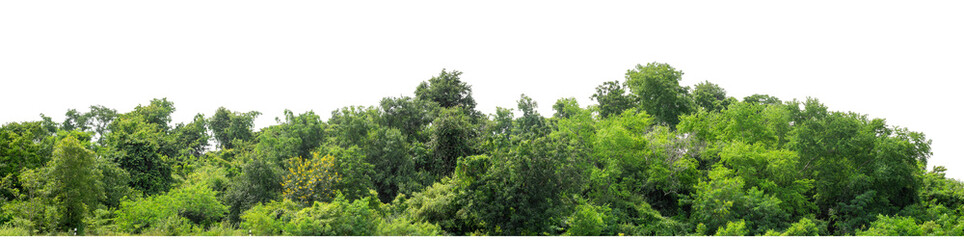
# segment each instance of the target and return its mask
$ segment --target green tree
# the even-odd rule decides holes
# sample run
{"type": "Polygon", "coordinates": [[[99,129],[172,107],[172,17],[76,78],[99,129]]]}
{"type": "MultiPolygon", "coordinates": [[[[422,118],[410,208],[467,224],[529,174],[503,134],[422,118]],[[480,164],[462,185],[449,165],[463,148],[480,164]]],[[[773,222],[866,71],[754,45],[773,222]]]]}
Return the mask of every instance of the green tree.
{"type": "Polygon", "coordinates": [[[132,188],[139,190],[146,194],[153,194],[167,191],[173,182],[172,171],[170,160],[170,151],[164,150],[170,148],[167,136],[156,123],[146,122],[142,114],[125,114],[112,121],[110,133],[105,137],[105,143],[111,150],[105,155],[130,174],[132,188]]]}
{"type": "Polygon", "coordinates": [[[676,69],[667,64],[654,62],[646,65],[638,65],[633,69],[628,70],[626,74],[626,80],[630,90],[638,96],[640,101],[640,105],[647,113],[651,114],[659,121],[674,128],[679,121],[679,116],[689,113],[692,108],[692,101],[688,93],[688,87],[683,87],[679,85],[683,72],[676,69]]]}
{"type": "Polygon", "coordinates": [[[254,120],[261,112],[253,111],[245,113],[233,112],[221,106],[209,121],[209,125],[221,149],[230,149],[236,147],[233,142],[234,140],[251,141],[255,138],[252,129],[254,126],[254,120]]]}
{"type": "Polygon", "coordinates": [[[289,110],[284,111],[285,118],[283,122],[278,118],[278,125],[270,126],[262,129],[257,138],[257,143],[254,149],[255,155],[259,158],[282,167],[284,160],[294,157],[308,158],[312,157],[311,152],[321,146],[324,142],[326,138],[325,130],[328,126],[315,113],[310,111],[303,114],[295,115],[289,110]]]}
{"type": "Polygon", "coordinates": [[[727,97],[725,90],[717,85],[708,81],[704,81],[695,85],[693,92],[693,99],[696,106],[705,109],[708,111],[720,111],[726,108],[730,104],[736,101],[735,99],[727,97]]]}
{"type": "Polygon", "coordinates": [[[9,123],[0,127],[0,174],[4,179],[5,186],[1,193],[4,198],[9,200],[15,198],[18,191],[22,190],[22,185],[19,180],[22,172],[27,169],[35,169],[45,166],[50,159],[55,141],[54,135],[56,132],[44,126],[44,122],[38,121],[33,122],[13,123],[9,123]]]}
{"type": "Polygon", "coordinates": [[[440,107],[449,108],[458,107],[473,112],[477,104],[472,96],[472,91],[471,86],[460,80],[461,71],[447,71],[443,69],[439,75],[433,77],[426,82],[420,83],[415,92],[416,99],[432,101],[438,103],[440,107]]]}
{"type": "Polygon", "coordinates": [[[744,102],[746,103],[757,104],[778,104],[782,103],[780,99],[769,95],[763,94],[753,94],[755,95],[748,96],[744,98],[744,102]]]}
{"type": "Polygon", "coordinates": [[[279,200],[281,196],[282,187],[282,171],[277,165],[261,160],[256,159],[248,162],[242,167],[242,172],[229,183],[225,196],[226,203],[229,208],[228,215],[228,219],[234,222],[238,222],[241,213],[259,203],[266,203],[272,200],[279,200]]]}
{"type": "Polygon", "coordinates": [[[203,152],[207,150],[209,143],[210,136],[208,135],[206,126],[207,122],[203,114],[197,114],[194,118],[193,122],[187,124],[179,123],[176,125],[172,133],[175,140],[174,143],[179,155],[199,157],[203,152]]]}
{"type": "Polygon", "coordinates": [[[627,90],[629,88],[627,85],[628,81],[622,83],[621,85],[619,81],[611,81],[603,83],[602,85],[596,87],[596,91],[591,98],[597,101],[599,114],[602,119],[612,115],[617,115],[626,110],[637,107],[639,103],[639,99],[627,90]]]}
{"type": "Polygon", "coordinates": [[[173,103],[164,98],[160,99],[151,99],[150,104],[146,106],[138,105],[132,113],[137,114],[142,116],[144,121],[151,124],[155,124],[162,132],[166,132],[170,130],[171,115],[175,110],[173,103]]]}
{"type": "Polygon", "coordinates": [[[531,138],[531,137],[544,136],[550,132],[545,119],[537,110],[538,106],[536,102],[524,94],[522,94],[517,102],[519,110],[523,113],[521,117],[515,120],[513,135],[531,138]]]}
{"type": "Polygon", "coordinates": [[[439,104],[433,101],[421,99],[415,99],[408,97],[390,98],[383,98],[380,103],[380,107],[384,113],[385,125],[389,127],[399,129],[407,138],[409,142],[427,142],[429,137],[425,133],[428,126],[435,118],[439,110],[439,104]]]}
{"type": "Polygon", "coordinates": [[[69,136],[58,142],[53,153],[53,157],[49,165],[49,188],[55,197],[61,200],[65,229],[77,228],[82,234],[84,227],[83,220],[88,213],[95,208],[98,201],[105,194],[101,180],[102,174],[96,166],[95,156],[93,152],[85,148],[84,144],[73,137],[69,136]]]}

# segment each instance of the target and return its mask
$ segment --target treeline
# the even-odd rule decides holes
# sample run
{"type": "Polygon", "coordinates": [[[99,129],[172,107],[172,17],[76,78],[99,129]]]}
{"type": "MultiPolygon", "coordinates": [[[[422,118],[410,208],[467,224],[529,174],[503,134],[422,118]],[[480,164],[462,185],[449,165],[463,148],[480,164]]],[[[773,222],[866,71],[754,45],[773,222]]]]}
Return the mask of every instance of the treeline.
{"type": "Polygon", "coordinates": [[[354,106],[337,109],[326,122],[313,112],[297,114],[286,110],[276,124],[256,131],[253,122],[260,114],[219,108],[213,116],[196,115],[192,122],[171,124],[174,103],[157,98],[126,113],[96,105],[85,111],[69,110],[60,124],[43,115],[41,121],[9,123],[0,128],[0,235],[679,235],[962,235],[964,228],[964,184],[945,177],[943,166],[926,171],[931,142],[922,135],[865,115],[831,111],[815,99],[784,101],[769,95],[755,95],[739,100],[710,82],[680,87],[682,72],[664,63],[650,63],[627,70],[625,81],[606,82],[596,88],[591,105],[583,107],[572,97],[557,100],[548,119],[536,111],[537,103],[523,94],[514,108],[499,108],[489,116],[477,110],[470,85],[460,80],[460,71],[444,71],[417,86],[413,97],[386,97],[375,107],[354,106]]]}

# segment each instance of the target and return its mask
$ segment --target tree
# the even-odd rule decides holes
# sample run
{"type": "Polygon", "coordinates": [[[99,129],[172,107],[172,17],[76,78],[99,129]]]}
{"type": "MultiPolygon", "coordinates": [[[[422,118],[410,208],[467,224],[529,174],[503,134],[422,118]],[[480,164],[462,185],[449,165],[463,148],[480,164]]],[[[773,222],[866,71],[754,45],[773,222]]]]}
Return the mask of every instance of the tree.
{"type": "Polygon", "coordinates": [[[164,98],[160,99],[151,99],[150,105],[146,106],[138,105],[132,113],[137,114],[142,116],[144,121],[148,123],[155,124],[163,133],[169,131],[171,119],[171,115],[175,110],[173,103],[164,98]]]}
{"type": "Polygon", "coordinates": [[[334,187],[341,178],[341,174],[336,172],[334,157],[329,155],[320,157],[316,154],[312,159],[293,158],[289,164],[288,173],[283,177],[282,184],[284,197],[293,201],[300,202],[307,205],[317,201],[323,201],[328,200],[334,197],[334,187]]]}
{"type": "Polygon", "coordinates": [[[187,124],[179,123],[177,124],[172,133],[175,140],[174,143],[178,152],[178,155],[199,157],[206,150],[209,143],[210,136],[208,135],[206,126],[207,122],[203,114],[197,114],[194,118],[193,122],[187,124]]]}
{"type": "Polygon", "coordinates": [[[525,94],[522,94],[517,102],[519,110],[522,112],[522,116],[516,120],[515,127],[513,131],[513,135],[526,137],[545,136],[549,131],[545,118],[537,112],[538,104],[525,94]]]}
{"type": "Polygon", "coordinates": [[[679,121],[679,116],[689,113],[692,107],[692,101],[688,94],[688,87],[683,87],[679,85],[683,72],[679,71],[667,64],[654,62],[646,65],[638,65],[633,69],[628,70],[626,74],[626,80],[630,90],[638,96],[640,100],[640,107],[648,113],[652,115],[661,122],[674,128],[679,121]]]}
{"type": "Polygon", "coordinates": [[[754,187],[747,188],[743,178],[734,174],[734,171],[721,165],[717,165],[709,173],[709,181],[700,181],[692,197],[692,217],[695,223],[703,223],[709,229],[729,229],[724,233],[732,233],[732,230],[741,230],[745,228],[747,234],[761,234],[770,229],[780,229],[786,227],[789,215],[779,207],[781,200],[754,187]],[[732,226],[732,222],[746,220],[741,226],[732,226]]]}
{"type": "Polygon", "coordinates": [[[409,145],[406,141],[402,133],[398,129],[382,127],[369,132],[366,149],[366,157],[373,166],[375,170],[375,174],[372,179],[379,198],[383,202],[389,202],[393,199],[400,193],[411,193],[417,187],[415,176],[415,163],[413,157],[408,153],[409,145]]]}
{"type": "Polygon", "coordinates": [[[392,98],[383,98],[380,103],[386,126],[399,129],[408,139],[409,142],[428,142],[428,136],[424,133],[426,128],[435,118],[438,112],[439,104],[433,101],[421,99],[415,99],[408,97],[392,98]]]}
{"type": "Polygon", "coordinates": [[[270,126],[262,129],[257,138],[257,143],[254,149],[255,155],[259,158],[274,164],[280,167],[284,166],[283,161],[290,158],[295,157],[308,158],[312,157],[311,152],[323,144],[327,136],[325,132],[327,126],[315,113],[310,111],[296,116],[289,110],[284,111],[285,118],[283,122],[278,118],[278,125],[270,126]]]}
{"type": "Polygon", "coordinates": [[[43,122],[37,121],[32,122],[14,123],[7,124],[0,127],[0,176],[6,179],[6,185],[2,192],[3,199],[13,199],[18,191],[22,187],[19,181],[21,173],[27,169],[35,169],[45,166],[50,159],[55,141],[55,131],[51,132],[43,122]]]}
{"type": "Polygon", "coordinates": [[[236,147],[233,142],[234,140],[251,141],[255,138],[252,129],[254,126],[254,120],[261,112],[253,111],[245,113],[233,112],[221,106],[209,122],[209,125],[221,149],[230,149],[236,147]]]}
{"type": "Polygon", "coordinates": [[[61,125],[61,129],[67,131],[76,130],[81,131],[85,131],[89,130],[88,119],[89,115],[79,113],[76,109],[69,109],[65,115],[66,117],[64,121],[61,125]]]}
{"type": "Polygon", "coordinates": [[[87,124],[93,125],[93,129],[96,133],[97,138],[99,143],[103,144],[102,140],[103,136],[105,136],[109,130],[109,126],[113,119],[117,117],[117,111],[100,105],[94,105],[90,107],[90,111],[85,115],[89,115],[87,118],[87,124]]]}
{"type": "Polygon", "coordinates": [[[450,174],[455,168],[458,158],[476,154],[476,148],[474,142],[478,135],[478,129],[475,125],[471,123],[469,116],[459,109],[443,109],[440,113],[439,117],[434,120],[430,128],[431,139],[428,144],[435,157],[435,162],[423,167],[439,178],[450,174]]]}
{"type": "Polygon", "coordinates": [[[147,194],[153,194],[167,191],[173,182],[171,165],[169,158],[171,153],[164,150],[170,148],[167,137],[156,124],[145,121],[142,115],[129,113],[120,116],[112,122],[110,132],[106,137],[105,142],[109,150],[106,157],[117,163],[119,167],[130,173],[131,181],[131,187],[147,194]]]}
{"type": "Polygon", "coordinates": [[[102,174],[96,166],[95,154],[83,146],[81,142],[71,136],[69,136],[58,142],[53,153],[53,157],[49,165],[49,175],[51,179],[48,183],[53,194],[62,201],[65,229],[77,228],[79,232],[83,233],[84,226],[83,221],[88,212],[95,208],[98,201],[105,193],[101,182],[102,174]]]}
{"type": "Polygon", "coordinates": [[[604,83],[596,88],[596,93],[592,94],[592,99],[596,100],[598,104],[600,117],[605,118],[612,115],[617,115],[628,109],[636,107],[639,103],[639,98],[626,90],[628,89],[627,82],[620,83],[619,81],[610,81],[604,83]]]}
{"type": "Polygon", "coordinates": [[[748,103],[757,104],[780,104],[781,100],[778,98],[769,95],[763,94],[753,94],[755,95],[748,96],[744,98],[744,102],[748,103]]]}
{"type": "Polygon", "coordinates": [[[225,193],[226,202],[229,208],[228,217],[232,222],[238,222],[242,212],[258,204],[280,199],[283,188],[282,170],[276,165],[262,160],[255,159],[248,162],[243,166],[241,174],[232,180],[225,193]]]}
{"type": "Polygon", "coordinates": [[[458,107],[470,111],[475,111],[476,103],[472,95],[472,91],[471,86],[460,80],[461,71],[453,71],[447,72],[444,68],[439,75],[433,77],[426,82],[422,82],[415,91],[416,99],[432,101],[438,103],[440,107],[449,108],[458,107]]]}
{"type": "Polygon", "coordinates": [[[731,103],[735,102],[735,99],[729,98],[726,95],[726,91],[717,85],[709,82],[710,81],[704,81],[704,82],[696,84],[693,93],[694,102],[696,106],[707,110],[708,111],[720,111],[726,108],[731,103]]]}

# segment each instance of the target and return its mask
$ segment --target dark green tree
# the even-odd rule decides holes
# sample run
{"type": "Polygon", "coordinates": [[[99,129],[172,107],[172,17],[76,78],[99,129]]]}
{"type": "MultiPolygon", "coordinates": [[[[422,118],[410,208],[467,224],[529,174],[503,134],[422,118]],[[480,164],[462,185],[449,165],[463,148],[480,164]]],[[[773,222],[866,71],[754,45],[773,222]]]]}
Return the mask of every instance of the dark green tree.
{"type": "Polygon", "coordinates": [[[627,85],[628,81],[622,83],[621,85],[619,81],[611,81],[603,83],[602,85],[596,87],[596,91],[591,97],[597,101],[599,114],[602,119],[612,115],[616,115],[620,114],[624,111],[638,106],[639,101],[636,95],[634,95],[628,91],[629,87],[627,85]]]}
{"type": "Polygon", "coordinates": [[[440,107],[449,108],[458,107],[470,111],[475,111],[476,103],[472,95],[472,91],[471,86],[460,80],[461,71],[447,71],[443,69],[439,75],[433,77],[426,82],[422,82],[415,91],[416,99],[432,101],[438,103],[440,107]]]}
{"type": "Polygon", "coordinates": [[[233,112],[221,106],[209,121],[209,125],[221,149],[230,149],[235,147],[233,140],[250,141],[254,140],[254,134],[252,130],[254,126],[254,120],[261,112],[253,111],[245,113],[233,112]]]}
{"type": "Polygon", "coordinates": [[[175,148],[178,152],[178,155],[199,157],[205,151],[209,145],[209,141],[210,137],[207,131],[207,119],[205,119],[203,114],[197,114],[194,118],[193,122],[187,124],[179,123],[176,125],[172,133],[174,140],[175,148]]]}

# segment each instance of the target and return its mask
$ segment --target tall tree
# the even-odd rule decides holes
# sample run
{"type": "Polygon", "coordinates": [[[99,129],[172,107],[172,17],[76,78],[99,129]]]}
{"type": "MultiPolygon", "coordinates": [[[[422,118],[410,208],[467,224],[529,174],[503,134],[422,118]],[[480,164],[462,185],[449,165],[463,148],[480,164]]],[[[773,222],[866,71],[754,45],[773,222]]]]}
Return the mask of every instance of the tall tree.
{"type": "Polygon", "coordinates": [[[85,148],[81,142],[72,136],[68,136],[58,142],[53,153],[52,159],[49,165],[50,189],[55,196],[62,201],[62,209],[64,220],[64,225],[67,229],[76,228],[82,233],[84,228],[83,219],[96,205],[98,200],[105,195],[101,181],[102,175],[96,165],[95,154],[91,151],[85,148]]]}
{"type": "Polygon", "coordinates": [[[638,65],[633,69],[628,70],[626,74],[626,80],[631,91],[637,95],[640,99],[640,106],[648,113],[652,115],[661,122],[673,127],[679,122],[679,116],[686,114],[691,112],[692,104],[691,98],[688,95],[689,87],[683,87],[679,85],[683,72],[676,69],[667,64],[654,62],[646,65],[638,65]]]}
{"type": "Polygon", "coordinates": [[[439,117],[432,123],[430,131],[432,136],[428,145],[435,156],[435,162],[426,167],[436,176],[440,178],[450,174],[455,168],[458,158],[474,155],[476,150],[475,143],[479,133],[477,126],[472,123],[469,116],[459,109],[443,109],[440,113],[439,117]]]}

